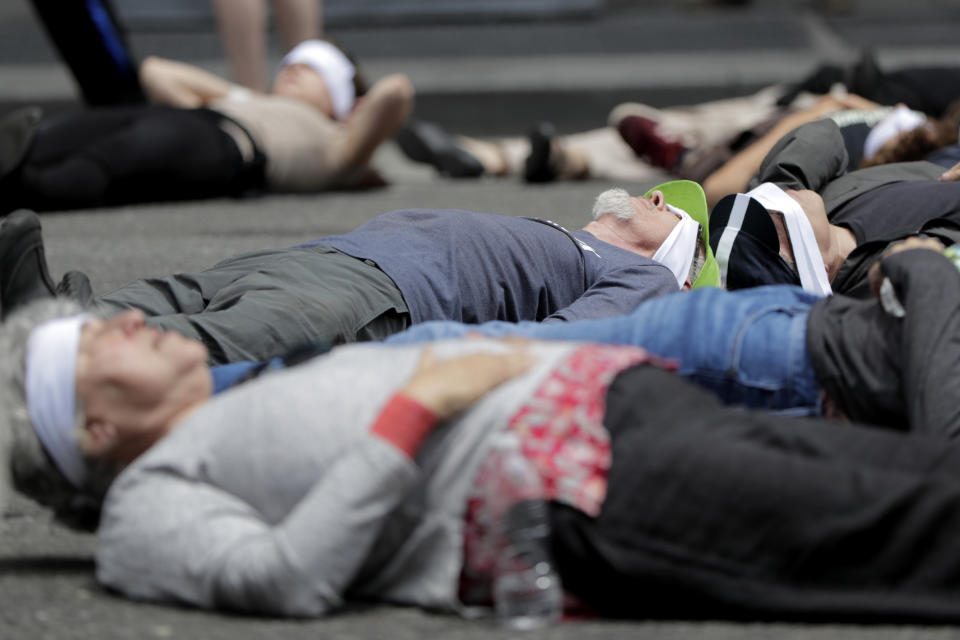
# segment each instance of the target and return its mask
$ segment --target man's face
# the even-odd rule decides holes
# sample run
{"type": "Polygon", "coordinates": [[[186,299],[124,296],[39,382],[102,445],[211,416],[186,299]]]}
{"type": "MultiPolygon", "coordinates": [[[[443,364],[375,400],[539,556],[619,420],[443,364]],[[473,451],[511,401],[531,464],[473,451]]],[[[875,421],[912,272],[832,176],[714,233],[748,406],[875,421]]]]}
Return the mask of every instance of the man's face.
{"type": "Polygon", "coordinates": [[[663,193],[657,190],[645,197],[631,197],[631,202],[634,207],[636,214],[631,221],[635,231],[643,236],[652,249],[651,257],[666,239],[680,220],[678,216],[668,209],[663,193]]]}
{"type": "MultiPolygon", "coordinates": [[[[830,225],[827,217],[823,200],[819,194],[811,190],[786,190],[785,193],[799,204],[810,223],[817,241],[824,264],[828,265],[832,263],[830,225]]],[[[771,217],[777,230],[780,241],[780,254],[796,272],[796,262],[788,231],[782,213],[770,211],[771,217]]]]}
{"type": "Polygon", "coordinates": [[[333,107],[326,83],[322,75],[306,64],[291,64],[282,68],[277,74],[274,81],[273,90],[274,94],[301,100],[313,106],[329,117],[333,118],[333,107]]]}
{"type": "Polygon", "coordinates": [[[186,405],[210,394],[210,375],[206,364],[207,352],[203,344],[177,334],[146,326],[143,312],[128,311],[106,320],[92,319],[85,324],[79,341],[77,364],[77,395],[88,420],[108,422],[117,428],[113,455],[123,458],[138,455],[166,433],[169,427],[168,418],[186,405]]]}

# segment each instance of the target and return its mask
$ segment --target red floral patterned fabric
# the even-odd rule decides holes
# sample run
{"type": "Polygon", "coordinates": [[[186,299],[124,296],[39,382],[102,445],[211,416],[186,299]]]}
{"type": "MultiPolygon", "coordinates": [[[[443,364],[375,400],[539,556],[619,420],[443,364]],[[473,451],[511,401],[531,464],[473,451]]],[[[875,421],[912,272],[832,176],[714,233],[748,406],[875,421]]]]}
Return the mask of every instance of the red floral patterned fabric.
{"type": "MultiPolygon", "coordinates": [[[[605,345],[586,345],[572,352],[543,382],[532,397],[513,416],[507,428],[518,435],[524,456],[534,464],[542,479],[545,499],[566,503],[590,515],[598,515],[606,492],[606,476],[611,460],[610,436],[603,425],[606,391],[616,374],[633,365],[651,360],[642,348],[605,345]]],[[[494,534],[486,530],[483,486],[491,480],[484,475],[490,471],[483,465],[475,479],[473,491],[467,502],[464,538],[464,562],[460,596],[465,603],[488,603],[490,599],[490,579],[496,558],[496,549],[485,543],[494,534]]],[[[517,495],[511,499],[531,497],[517,495]]]]}

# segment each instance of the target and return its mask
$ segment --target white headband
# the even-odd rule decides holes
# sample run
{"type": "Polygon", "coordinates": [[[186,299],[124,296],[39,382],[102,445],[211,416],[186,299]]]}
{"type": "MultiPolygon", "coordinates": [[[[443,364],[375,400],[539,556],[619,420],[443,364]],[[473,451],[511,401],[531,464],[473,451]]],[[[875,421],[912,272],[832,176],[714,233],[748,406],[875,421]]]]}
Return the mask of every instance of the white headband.
{"type": "Polygon", "coordinates": [[[356,71],[355,67],[339,49],[328,42],[320,40],[306,40],[295,47],[281,60],[281,68],[294,64],[303,64],[309,66],[323,77],[332,103],[335,119],[342,119],[350,112],[356,97],[353,81],[356,71]]]}
{"type": "Polygon", "coordinates": [[[82,326],[90,318],[90,314],[81,314],[70,317],[54,319],[41,324],[32,331],[28,340],[26,355],[26,380],[25,391],[28,413],[37,436],[62,473],[75,487],[81,488],[86,478],[87,466],[81,455],[75,432],[76,396],[76,361],[82,326]]]}
{"type": "Polygon", "coordinates": [[[653,257],[654,260],[667,266],[674,275],[681,289],[685,285],[693,262],[701,226],[685,211],[672,205],[667,204],[667,208],[681,219],[660,246],[653,257]]]}
{"type": "Polygon", "coordinates": [[[879,123],[872,127],[865,140],[863,150],[863,158],[870,158],[888,141],[901,133],[910,131],[922,125],[926,120],[926,116],[919,112],[913,111],[905,106],[900,105],[895,108],[879,123]]]}
{"type": "Polygon", "coordinates": [[[823,258],[811,224],[799,203],[788,195],[779,187],[772,183],[765,183],[744,194],[756,200],[767,209],[781,212],[784,216],[791,245],[796,262],[801,283],[804,290],[823,296],[831,295],[832,291],[823,258]]]}

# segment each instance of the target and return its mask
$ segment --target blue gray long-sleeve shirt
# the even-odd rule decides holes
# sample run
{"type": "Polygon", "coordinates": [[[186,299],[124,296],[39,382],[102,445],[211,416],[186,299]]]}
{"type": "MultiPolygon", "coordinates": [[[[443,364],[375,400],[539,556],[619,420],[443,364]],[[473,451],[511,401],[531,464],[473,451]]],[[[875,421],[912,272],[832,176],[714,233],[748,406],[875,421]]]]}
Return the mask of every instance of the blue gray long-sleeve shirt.
{"type": "Polygon", "coordinates": [[[388,212],[344,235],[323,237],[306,246],[324,244],[356,258],[371,260],[395,282],[404,297],[414,323],[442,319],[473,323],[497,320],[514,322],[523,320],[560,321],[621,315],[632,311],[641,301],[677,291],[676,281],[667,267],[650,259],[602,242],[586,231],[567,232],[547,221],[459,210],[429,210],[411,209],[388,212]]]}

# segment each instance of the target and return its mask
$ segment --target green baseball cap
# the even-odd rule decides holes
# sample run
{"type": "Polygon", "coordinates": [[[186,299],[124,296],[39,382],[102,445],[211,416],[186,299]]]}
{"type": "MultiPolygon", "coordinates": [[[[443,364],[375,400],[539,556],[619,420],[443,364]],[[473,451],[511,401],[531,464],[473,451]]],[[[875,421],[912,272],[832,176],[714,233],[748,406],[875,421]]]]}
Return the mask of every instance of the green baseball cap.
{"type": "Polygon", "coordinates": [[[707,286],[719,287],[720,281],[719,268],[709,242],[709,214],[703,189],[698,183],[688,180],[674,180],[654,187],[645,193],[643,197],[649,197],[653,191],[658,190],[662,192],[667,203],[688,213],[700,226],[701,240],[705,249],[705,261],[703,266],[692,286],[696,288],[707,286]]]}

